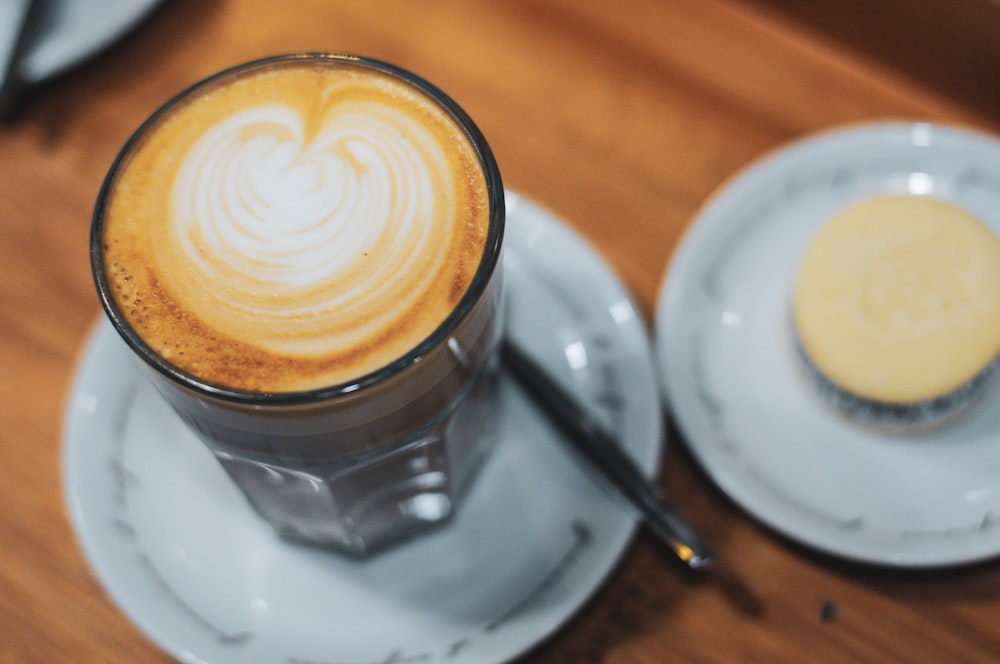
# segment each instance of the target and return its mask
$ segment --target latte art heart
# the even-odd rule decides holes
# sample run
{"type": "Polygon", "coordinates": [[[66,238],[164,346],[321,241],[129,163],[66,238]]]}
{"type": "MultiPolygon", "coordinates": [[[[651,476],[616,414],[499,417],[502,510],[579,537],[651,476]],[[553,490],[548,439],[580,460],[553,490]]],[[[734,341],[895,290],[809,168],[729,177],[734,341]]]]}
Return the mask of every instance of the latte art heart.
{"type": "Polygon", "coordinates": [[[199,301],[200,283],[212,283],[213,296],[198,315],[207,321],[244,321],[259,342],[275,350],[297,353],[327,352],[343,344],[340,334],[357,335],[358,328],[342,330],[338,320],[347,312],[377,303],[383,318],[392,318],[422,295],[419,285],[422,271],[433,264],[435,249],[449,245],[451,228],[433,222],[452,213],[454,201],[433,192],[453,190],[447,162],[427,130],[406,116],[381,107],[336,116],[309,137],[296,110],[272,105],[239,112],[206,134],[181,164],[172,198],[177,221],[177,248],[196,274],[183,296],[186,301],[199,301]],[[315,324],[293,337],[288,334],[288,323],[308,316],[315,324]],[[404,130],[411,140],[402,144],[397,137],[404,130]]]}
{"type": "Polygon", "coordinates": [[[119,305],[142,338],[164,358],[211,382],[247,390],[298,390],[350,380],[390,363],[429,335],[448,316],[471,282],[484,248],[489,213],[484,180],[477,156],[452,118],[416,91],[386,76],[293,67],[220,86],[173,112],[136,151],[114,188],[107,215],[105,256],[119,305]]]}

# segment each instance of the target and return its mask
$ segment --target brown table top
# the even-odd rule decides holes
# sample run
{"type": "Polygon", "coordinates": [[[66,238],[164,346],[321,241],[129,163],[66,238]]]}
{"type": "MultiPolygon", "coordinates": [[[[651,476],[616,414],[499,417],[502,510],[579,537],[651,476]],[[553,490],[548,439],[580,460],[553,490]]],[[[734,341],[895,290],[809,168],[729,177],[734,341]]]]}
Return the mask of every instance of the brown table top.
{"type": "MultiPolygon", "coordinates": [[[[102,55],[37,91],[14,120],[0,127],[0,261],[7,275],[0,286],[0,581],[0,662],[169,661],[107,598],[80,551],[67,516],[61,478],[62,419],[70,380],[86,333],[99,315],[87,254],[90,214],[101,180],[116,152],[136,126],[166,98],[192,82],[233,63],[279,52],[311,50],[350,51],[394,62],[436,82],[468,110],[493,145],[506,185],[554,211],[601,250],[651,321],[662,274],[680,237],[709,193],[752,160],[793,139],[840,124],[888,118],[939,121],[998,133],[1000,115],[845,46],[762,5],[732,0],[641,0],[625,3],[568,0],[477,2],[269,2],[262,0],[176,0],[102,55]]],[[[986,661],[1000,654],[1000,568],[994,563],[927,573],[891,571],[841,562],[794,545],[759,524],[717,490],[682,444],[672,444],[660,481],[719,554],[720,567],[706,576],[691,576],[662,556],[644,535],[637,538],[605,585],[564,628],[529,653],[525,662],[986,661]]],[[[970,60],[968,68],[993,66],[970,60]]]]}

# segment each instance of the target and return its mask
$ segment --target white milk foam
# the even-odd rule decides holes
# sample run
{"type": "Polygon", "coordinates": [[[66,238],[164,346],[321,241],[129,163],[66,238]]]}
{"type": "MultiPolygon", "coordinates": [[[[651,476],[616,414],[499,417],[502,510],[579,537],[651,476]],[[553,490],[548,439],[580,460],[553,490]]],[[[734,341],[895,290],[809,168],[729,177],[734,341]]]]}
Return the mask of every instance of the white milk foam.
{"type": "Polygon", "coordinates": [[[366,374],[405,354],[441,324],[467,289],[482,256],[490,216],[485,181],[475,151],[453,119],[419,91],[379,73],[296,67],[259,74],[206,91],[153,127],[118,175],[105,214],[105,264],[118,305],[138,334],[161,356],[210,382],[249,390],[286,391],[328,385],[366,374]]]}
{"type": "MultiPolygon", "coordinates": [[[[307,139],[300,115],[293,108],[270,105],[239,112],[209,131],[180,165],[172,198],[180,244],[198,282],[224,288],[227,294],[220,305],[227,320],[236,315],[257,326],[257,341],[278,351],[314,353],[328,351],[344,343],[329,332],[315,338],[288,337],[286,322],[303,318],[336,317],[372,299],[385,303],[392,298],[406,299],[408,288],[434,261],[436,214],[434,182],[451,179],[447,158],[428,130],[406,115],[380,105],[377,118],[371,112],[339,114],[324,124],[317,136],[307,139]],[[271,324],[280,331],[266,337],[259,335],[271,324]],[[399,141],[400,133],[409,136],[410,142],[399,141]]],[[[210,310],[201,315],[215,317],[210,310]]]]}

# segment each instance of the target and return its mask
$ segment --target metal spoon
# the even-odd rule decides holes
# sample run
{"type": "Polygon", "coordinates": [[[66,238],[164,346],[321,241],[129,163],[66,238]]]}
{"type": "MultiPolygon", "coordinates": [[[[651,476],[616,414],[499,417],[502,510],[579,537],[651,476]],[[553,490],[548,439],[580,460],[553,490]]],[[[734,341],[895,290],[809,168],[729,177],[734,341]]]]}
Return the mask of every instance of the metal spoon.
{"type": "Polygon", "coordinates": [[[569,439],[642,515],[645,524],[684,564],[693,569],[704,569],[712,563],[714,555],[693,530],[623,451],[617,440],[539,365],[511,339],[505,339],[501,348],[503,363],[525,390],[567,433],[569,439]]]}

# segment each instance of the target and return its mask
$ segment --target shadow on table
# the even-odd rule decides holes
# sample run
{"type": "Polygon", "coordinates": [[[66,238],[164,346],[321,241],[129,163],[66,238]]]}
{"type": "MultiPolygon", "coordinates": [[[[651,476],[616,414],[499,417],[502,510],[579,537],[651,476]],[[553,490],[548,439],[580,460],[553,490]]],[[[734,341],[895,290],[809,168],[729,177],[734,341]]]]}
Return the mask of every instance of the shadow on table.
{"type": "Polygon", "coordinates": [[[16,127],[22,121],[30,117],[43,116],[52,133],[57,134],[67,112],[64,99],[82,100],[75,103],[99,102],[100,98],[116,90],[134,85],[137,78],[148,74],[150,54],[164,54],[174,50],[188,48],[197,41],[197,35],[210,26],[209,18],[220,6],[219,0],[172,0],[158,5],[131,30],[95,53],[91,54],[38,84],[23,91],[11,113],[4,121],[5,125],[16,127]]]}

